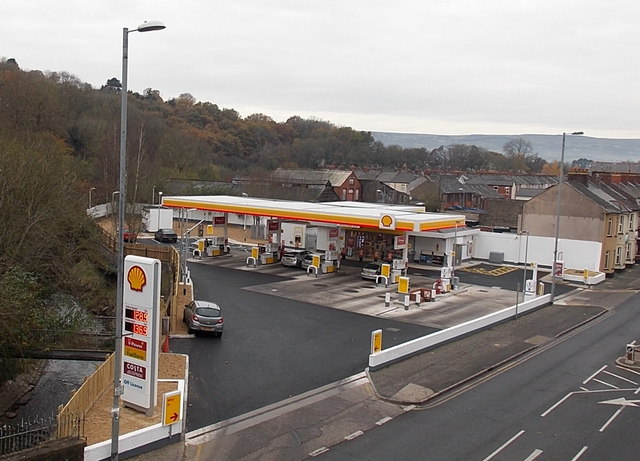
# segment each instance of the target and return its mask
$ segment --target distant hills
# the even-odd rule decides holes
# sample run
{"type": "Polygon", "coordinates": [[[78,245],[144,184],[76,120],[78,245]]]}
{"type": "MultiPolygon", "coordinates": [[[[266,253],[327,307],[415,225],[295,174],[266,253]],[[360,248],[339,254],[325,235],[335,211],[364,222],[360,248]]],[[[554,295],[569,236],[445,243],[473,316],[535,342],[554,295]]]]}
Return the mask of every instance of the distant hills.
{"type": "MultiPolygon", "coordinates": [[[[503,146],[510,140],[518,137],[522,137],[530,142],[534,152],[540,157],[549,162],[560,159],[562,146],[562,135],[544,135],[534,134],[512,135],[443,135],[376,132],[371,132],[374,139],[386,146],[395,145],[405,148],[423,148],[430,150],[443,145],[460,144],[474,145],[494,152],[503,153],[503,146]]],[[[581,158],[605,162],[640,161],[640,139],[619,139],[597,138],[585,136],[567,136],[565,146],[565,163],[581,158]]]]}

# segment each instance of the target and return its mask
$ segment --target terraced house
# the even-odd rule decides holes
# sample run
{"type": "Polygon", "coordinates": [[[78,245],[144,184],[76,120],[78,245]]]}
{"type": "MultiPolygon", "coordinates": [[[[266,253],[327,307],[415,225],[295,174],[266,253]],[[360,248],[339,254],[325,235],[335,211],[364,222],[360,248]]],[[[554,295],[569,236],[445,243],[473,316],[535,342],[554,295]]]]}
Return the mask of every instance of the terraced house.
{"type": "Polygon", "coordinates": [[[569,173],[567,182],[562,185],[559,219],[557,209],[558,186],[553,186],[524,204],[522,218],[522,229],[528,230],[531,235],[554,237],[556,232],[556,221],[559,221],[559,239],[582,240],[600,243],[600,257],[599,270],[609,275],[635,263],[638,252],[638,218],[640,210],[636,197],[628,192],[628,184],[623,185],[605,182],[600,176],[590,174],[588,170],[573,170],[569,173]]]}

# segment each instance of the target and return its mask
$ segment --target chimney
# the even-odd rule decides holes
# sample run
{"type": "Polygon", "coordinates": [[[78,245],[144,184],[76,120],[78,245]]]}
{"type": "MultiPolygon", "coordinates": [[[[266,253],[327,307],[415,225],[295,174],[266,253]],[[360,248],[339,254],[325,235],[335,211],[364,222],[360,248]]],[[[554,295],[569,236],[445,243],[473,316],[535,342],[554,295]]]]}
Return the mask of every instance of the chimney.
{"type": "Polygon", "coordinates": [[[588,169],[578,168],[571,168],[568,172],[567,178],[569,182],[578,182],[586,186],[588,185],[589,177],[589,173],[588,169]]]}

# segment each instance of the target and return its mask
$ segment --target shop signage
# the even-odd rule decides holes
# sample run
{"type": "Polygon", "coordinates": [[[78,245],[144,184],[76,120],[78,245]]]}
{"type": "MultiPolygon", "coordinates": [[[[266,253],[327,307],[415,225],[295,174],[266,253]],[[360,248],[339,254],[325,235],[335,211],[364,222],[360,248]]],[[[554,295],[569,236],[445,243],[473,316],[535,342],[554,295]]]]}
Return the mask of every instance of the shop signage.
{"type": "Polygon", "coordinates": [[[384,213],[386,214],[381,214],[379,218],[379,228],[382,229],[395,230],[396,225],[395,218],[394,216],[384,213]]]}
{"type": "Polygon", "coordinates": [[[122,359],[121,365],[122,373],[123,401],[127,406],[144,411],[151,411],[155,405],[157,394],[157,377],[160,324],[160,290],[161,262],[157,259],[135,256],[126,256],[124,264],[125,281],[123,294],[122,359]]]}

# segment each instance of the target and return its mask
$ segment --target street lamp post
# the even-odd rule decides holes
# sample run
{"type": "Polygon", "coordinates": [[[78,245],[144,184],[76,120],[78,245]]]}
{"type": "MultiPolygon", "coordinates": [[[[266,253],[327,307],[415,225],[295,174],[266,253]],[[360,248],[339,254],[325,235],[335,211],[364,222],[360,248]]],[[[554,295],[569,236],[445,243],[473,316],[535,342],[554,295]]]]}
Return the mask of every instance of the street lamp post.
{"type": "Polygon", "coordinates": [[[155,203],[155,186],[156,188],[155,184],[152,188],[152,205],[151,203],[152,207],[155,203]]]}
{"type": "Polygon", "coordinates": [[[116,334],[114,360],[114,382],[112,416],[111,460],[118,460],[119,419],[120,415],[119,408],[119,399],[122,392],[121,379],[122,345],[122,326],[123,304],[124,276],[124,237],[123,233],[125,217],[126,197],[126,150],[127,128],[127,81],[128,59],[128,33],[133,32],[147,32],[165,29],[165,25],[158,21],[150,21],[142,24],[136,29],[123,28],[122,74],[121,103],[121,126],[119,168],[118,251],[116,304],[115,309],[116,334]]]}
{"type": "Polygon", "coordinates": [[[91,187],[89,190],[88,195],[88,208],[91,209],[92,207],[92,191],[97,189],[95,187],[91,187]]]}
{"type": "MultiPolygon", "coordinates": [[[[561,204],[561,192],[564,174],[563,170],[564,166],[565,140],[567,133],[563,131],[562,140],[561,156],[559,168],[559,174],[557,198],[556,217],[555,235],[554,252],[554,256],[552,268],[552,282],[550,298],[550,303],[553,304],[555,299],[556,279],[555,273],[557,261],[560,222],[561,204]]],[[[569,135],[580,135],[585,134],[581,131],[570,132],[569,135]]]]}

